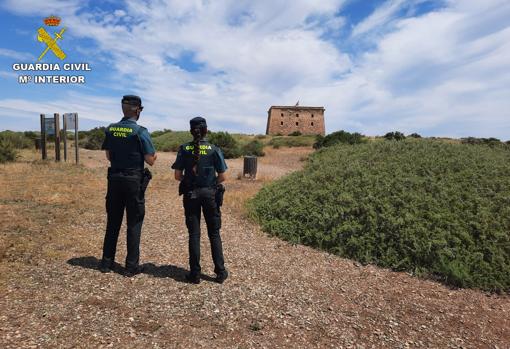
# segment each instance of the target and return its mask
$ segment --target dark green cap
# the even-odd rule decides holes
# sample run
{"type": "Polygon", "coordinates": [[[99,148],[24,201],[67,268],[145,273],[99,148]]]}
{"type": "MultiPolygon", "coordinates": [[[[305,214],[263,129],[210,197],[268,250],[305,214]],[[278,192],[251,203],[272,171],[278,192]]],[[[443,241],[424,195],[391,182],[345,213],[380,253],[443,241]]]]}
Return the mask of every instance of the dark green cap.
{"type": "Polygon", "coordinates": [[[122,99],[122,103],[136,106],[141,106],[142,104],[141,99],[139,96],[133,95],[124,95],[122,99]]]}
{"type": "Polygon", "coordinates": [[[190,127],[191,129],[199,127],[207,127],[207,125],[206,120],[202,117],[196,117],[190,120],[190,127]]]}

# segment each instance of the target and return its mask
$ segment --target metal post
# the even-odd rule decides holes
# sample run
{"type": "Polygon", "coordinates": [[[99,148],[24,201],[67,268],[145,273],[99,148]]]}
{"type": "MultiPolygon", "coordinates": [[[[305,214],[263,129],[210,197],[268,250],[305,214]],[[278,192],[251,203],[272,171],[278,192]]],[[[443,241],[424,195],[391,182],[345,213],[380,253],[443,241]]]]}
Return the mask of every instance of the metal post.
{"type": "Polygon", "coordinates": [[[60,162],[61,158],[60,157],[60,128],[59,115],[58,113],[54,113],[55,133],[55,160],[56,162],[60,162]]]}
{"type": "Polygon", "coordinates": [[[42,160],[46,160],[47,159],[46,144],[46,139],[45,120],[45,114],[40,114],[41,122],[41,142],[42,156],[42,160]]]}

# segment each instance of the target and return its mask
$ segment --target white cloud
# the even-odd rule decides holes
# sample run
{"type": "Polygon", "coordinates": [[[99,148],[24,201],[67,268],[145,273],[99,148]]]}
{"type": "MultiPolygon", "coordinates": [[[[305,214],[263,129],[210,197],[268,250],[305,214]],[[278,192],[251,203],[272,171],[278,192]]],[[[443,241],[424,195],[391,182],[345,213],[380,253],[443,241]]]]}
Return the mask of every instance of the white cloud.
{"type": "MultiPolygon", "coordinates": [[[[109,14],[100,11],[76,14],[77,2],[67,2],[70,36],[94,40],[111,65],[111,75],[104,77],[104,82],[121,95],[125,93],[140,93],[146,106],[142,120],[150,127],[181,129],[187,128],[188,118],[200,114],[208,118],[213,129],[225,128],[232,131],[264,132],[268,106],[275,104],[293,104],[299,99],[302,105],[325,105],[327,131],[346,129],[375,134],[396,130],[434,135],[465,136],[469,135],[508,138],[510,133],[510,73],[507,67],[510,60],[509,2],[500,0],[449,0],[441,10],[416,18],[397,18],[398,11],[416,1],[389,0],[354,28],[350,43],[368,41],[372,50],[352,58],[338,49],[338,37],[328,31],[339,31],[347,22],[335,14],[345,1],[330,0],[318,2],[278,0],[274,1],[166,1],[150,2],[134,0],[126,3],[126,7],[109,14]],[[193,58],[199,71],[188,71],[177,64],[184,53],[193,58]]],[[[39,113],[42,109],[75,110],[85,117],[106,121],[115,120],[119,112],[117,99],[79,95],[79,98],[62,98],[50,105],[22,100],[0,100],[0,107],[27,109],[39,113]]],[[[35,1],[7,1],[5,6],[17,13],[24,13],[20,4],[39,6],[35,1]]],[[[56,8],[62,1],[50,0],[49,9],[56,8]]]]}
{"type": "Polygon", "coordinates": [[[38,0],[5,0],[0,6],[14,13],[22,15],[40,15],[42,18],[50,15],[65,16],[74,14],[79,7],[81,2],[78,0],[46,0],[42,1],[38,0]]]}
{"type": "Polygon", "coordinates": [[[354,27],[351,35],[355,37],[366,33],[384,25],[394,18],[395,13],[397,12],[406,1],[404,0],[388,0],[368,17],[354,27]]]}
{"type": "Polygon", "coordinates": [[[5,57],[12,58],[16,60],[25,61],[30,61],[35,59],[34,55],[25,52],[21,52],[9,49],[4,48],[0,48],[0,56],[5,57]]]}
{"type": "Polygon", "coordinates": [[[93,96],[71,92],[57,98],[53,100],[44,102],[27,100],[20,98],[11,98],[0,100],[0,116],[11,117],[15,116],[35,118],[40,114],[46,114],[51,115],[55,113],[78,112],[80,116],[89,117],[94,115],[93,119],[105,122],[114,122],[117,118],[113,115],[118,115],[120,108],[120,100],[115,100],[111,98],[93,96]]]}
{"type": "MultiPolygon", "coordinates": [[[[506,97],[510,95],[510,73],[507,68],[510,57],[510,22],[493,21],[497,18],[510,18],[510,5],[471,4],[468,11],[461,0],[458,7],[452,3],[450,8],[418,18],[397,21],[395,31],[384,36],[377,44],[376,50],[365,55],[357,64],[351,75],[344,80],[338,91],[350,91],[341,102],[330,101],[344,121],[357,120],[359,130],[373,134],[378,134],[395,129],[408,132],[419,131],[431,135],[468,136],[495,136],[506,139],[510,136],[510,99],[506,97]]],[[[335,122],[335,128],[340,128],[343,122],[335,122]]]]}
{"type": "Polygon", "coordinates": [[[17,79],[19,75],[12,71],[0,71],[0,77],[7,78],[11,78],[17,79]]]}

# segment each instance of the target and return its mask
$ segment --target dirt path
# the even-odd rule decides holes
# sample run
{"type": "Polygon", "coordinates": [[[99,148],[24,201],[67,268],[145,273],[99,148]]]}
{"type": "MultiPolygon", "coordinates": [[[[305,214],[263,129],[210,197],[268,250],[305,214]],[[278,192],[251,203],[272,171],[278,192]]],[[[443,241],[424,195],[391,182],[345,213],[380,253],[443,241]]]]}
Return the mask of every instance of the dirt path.
{"type": "MultiPolygon", "coordinates": [[[[231,276],[223,285],[214,284],[210,277],[214,276],[208,242],[203,228],[202,265],[205,280],[198,286],[183,282],[187,266],[187,237],[180,198],[168,167],[175,154],[162,154],[154,171],[155,177],[147,195],[147,213],[142,236],[142,262],[146,263],[146,273],[127,279],[119,273],[101,274],[96,269],[104,232],[105,163],[100,152],[85,152],[82,157],[87,168],[74,169],[64,165],[17,164],[0,167],[1,252],[0,348],[44,347],[209,348],[301,347],[366,348],[508,348],[510,341],[510,300],[508,296],[491,295],[471,290],[453,290],[439,284],[371,266],[360,266],[348,260],[302,246],[294,246],[266,235],[243,217],[241,201],[256,192],[262,183],[300,167],[308,149],[271,151],[259,164],[262,182],[237,181],[241,160],[230,161],[231,174],[223,215],[222,235],[226,260],[231,276]],[[61,178],[59,186],[48,178],[56,172],[61,178]]],[[[125,232],[119,238],[117,261],[123,262],[125,255],[125,232]]]]}

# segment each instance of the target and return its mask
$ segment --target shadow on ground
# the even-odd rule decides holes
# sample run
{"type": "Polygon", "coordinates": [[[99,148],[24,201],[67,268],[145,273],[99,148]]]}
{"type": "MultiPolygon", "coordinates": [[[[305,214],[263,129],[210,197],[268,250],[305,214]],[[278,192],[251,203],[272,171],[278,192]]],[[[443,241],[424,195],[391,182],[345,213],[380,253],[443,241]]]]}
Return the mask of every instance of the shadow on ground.
{"type": "MultiPolygon", "coordinates": [[[[189,271],[179,266],[171,265],[156,265],[153,263],[142,264],[142,273],[145,274],[160,278],[170,278],[179,282],[186,282],[185,275],[189,271]]],[[[99,268],[100,260],[93,256],[86,256],[82,257],[78,257],[72,258],[67,261],[68,265],[76,266],[87,269],[96,270],[99,272],[99,268]]],[[[111,270],[115,273],[125,276],[127,275],[126,269],[116,262],[111,270]]],[[[205,274],[201,274],[201,279],[205,281],[214,281],[215,279],[205,274]]]]}

